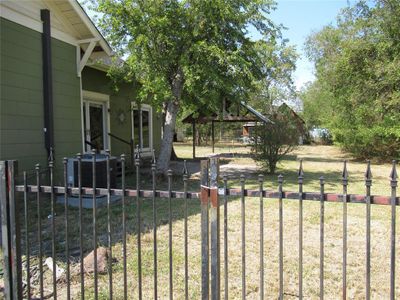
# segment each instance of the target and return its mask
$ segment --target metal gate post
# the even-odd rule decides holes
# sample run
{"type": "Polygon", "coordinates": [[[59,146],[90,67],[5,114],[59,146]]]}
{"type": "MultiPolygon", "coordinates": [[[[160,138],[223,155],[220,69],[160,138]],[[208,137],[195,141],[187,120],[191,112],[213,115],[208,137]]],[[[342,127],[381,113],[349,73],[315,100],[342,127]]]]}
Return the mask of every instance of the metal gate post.
{"type": "Polygon", "coordinates": [[[8,188],[9,198],[10,218],[11,240],[11,260],[13,288],[13,299],[22,299],[22,273],[21,250],[21,244],[20,225],[19,218],[20,204],[17,200],[15,194],[15,182],[16,176],[18,172],[18,165],[17,161],[13,160],[8,160],[8,188]]]}
{"type": "Polygon", "coordinates": [[[220,227],[218,190],[219,163],[218,158],[214,157],[210,159],[210,186],[211,218],[210,216],[211,222],[211,296],[212,300],[220,300],[220,233],[219,235],[220,227]]]}
{"type": "Polygon", "coordinates": [[[209,215],[208,208],[209,204],[208,195],[209,190],[208,185],[208,160],[202,160],[200,163],[200,167],[201,181],[200,179],[201,187],[200,195],[201,207],[201,265],[202,289],[201,287],[202,300],[206,300],[209,299],[209,215]]]}
{"type": "Polygon", "coordinates": [[[17,161],[9,160],[11,161],[0,161],[0,191],[1,213],[2,239],[4,266],[4,277],[5,295],[6,299],[22,299],[22,276],[21,253],[19,217],[19,204],[15,196],[15,180],[17,172],[17,161]]]}
{"type": "Polygon", "coordinates": [[[4,284],[4,292],[6,300],[12,299],[12,291],[11,280],[12,274],[11,270],[10,251],[11,253],[9,238],[9,212],[7,184],[7,161],[0,161],[0,187],[1,221],[2,240],[3,260],[4,284]]]}

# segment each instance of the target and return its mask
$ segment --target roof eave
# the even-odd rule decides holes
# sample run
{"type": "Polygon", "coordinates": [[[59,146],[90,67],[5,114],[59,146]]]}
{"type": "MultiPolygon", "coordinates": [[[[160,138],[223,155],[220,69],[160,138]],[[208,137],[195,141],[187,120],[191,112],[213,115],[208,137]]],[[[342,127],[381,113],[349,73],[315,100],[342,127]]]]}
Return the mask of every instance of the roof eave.
{"type": "Polygon", "coordinates": [[[99,43],[102,48],[104,51],[108,56],[112,56],[113,54],[112,48],[110,46],[103,36],[100,32],[87,14],[82,7],[77,1],[78,0],[68,0],[68,1],[78,15],[91,32],[93,36],[99,38],[99,43]]]}

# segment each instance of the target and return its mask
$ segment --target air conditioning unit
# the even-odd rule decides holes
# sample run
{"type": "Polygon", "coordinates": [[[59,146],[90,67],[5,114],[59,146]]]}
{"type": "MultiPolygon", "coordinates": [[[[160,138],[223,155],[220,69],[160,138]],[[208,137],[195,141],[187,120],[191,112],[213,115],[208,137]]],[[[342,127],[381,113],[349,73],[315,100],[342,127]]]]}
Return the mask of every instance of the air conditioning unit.
{"type": "MultiPolygon", "coordinates": [[[[93,154],[83,154],[81,160],[81,181],[82,187],[93,187],[93,154]]],[[[95,154],[96,156],[95,162],[96,182],[96,188],[107,188],[107,156],[104,154],[95,154]]],[[[68,158],[67,165],[68,178],[67,179],[68,186],[73,187],[78,187],[78,160],[75,156],[74,158],[68,158]]],[[[117,161],[116,157],[110,157],[110,188],[116,188],[117,161]]]]}

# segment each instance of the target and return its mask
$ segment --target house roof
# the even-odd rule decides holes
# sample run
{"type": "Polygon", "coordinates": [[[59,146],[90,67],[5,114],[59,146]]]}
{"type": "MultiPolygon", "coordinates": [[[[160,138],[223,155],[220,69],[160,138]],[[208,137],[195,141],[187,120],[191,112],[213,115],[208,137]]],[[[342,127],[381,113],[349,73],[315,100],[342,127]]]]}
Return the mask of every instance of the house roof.
{"type": "Polygon", "coordinates": [[[5,0],[0,0],[0,16],[4,18],[32,29],[36,31],[42,32],[42,23],[40,13],[41,8],[50,10],[52,37],[74,45],[80,45],[84,52],[89,45],[90,41],[95,40],[98,42],[93,52],[103,52],[108,56],[112,55],[112,49],[81,6],[76,0],[29,0],[25,1],[5,0]]]}
{"type": "Polygon", "coordinates": [[[255,109],[249,105],[242,101],[241,100],[241,105],[244,107],[258,119],[266,123],[274,123],[266,117],[255,109]]]}
{"type": "Polygon", "coordinates": [[[293,117],[297,119],[300,122],[304,124],[305,124],[305,122],[290,106],[285,103],[283,103],[275,109],[278,111],[281,111],[286,109],[289,110],[293,117]]]}
{"type": "MultiPolygon", "coordinates": [[[[99,38],[99,43],[104,52],[111,57],[112,51],[111,47],[97,28],[91,19],[82,7],[77,0],[67,0],[72,9],[68,9],[68,6],[63,12],[67,17],[69,13],[75,12],[79,16],[80,20],[79,22],[76,18],[70,20],[72,26],[78,30],[86,30],[86,35],[88,30],[92,36],[99,38]]],[[[63,2],[57,1],[53,1],[56,3],[61,3],[63,2]]],[[[52,1],[54,0],[49,0],[52,1]]]]}
{"type": "Polygon", "coordinates": [[[242,107],[246,109],[246,111],[250,113],[250,115],[236,115],[226,112],[225,111],[222,117],[217,114],[218,113],[213,113],[209,115],[201,113],[195,118],[195,113],[192,113],[182,120],[183,123],[191,123],[195,122],[197,123],[220,122],[240,122],[259,121],[267,123],[273,123],[273,122],[256,110],[244,102],[242,100],[240,103],[242,107]]]}

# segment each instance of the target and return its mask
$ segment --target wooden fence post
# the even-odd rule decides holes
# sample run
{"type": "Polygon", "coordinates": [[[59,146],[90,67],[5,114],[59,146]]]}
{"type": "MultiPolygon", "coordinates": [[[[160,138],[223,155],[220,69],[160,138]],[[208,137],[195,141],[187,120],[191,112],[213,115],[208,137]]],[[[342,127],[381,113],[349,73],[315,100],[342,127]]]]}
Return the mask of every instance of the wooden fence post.
{"type": "Polygon", "coordinates": [[[202,160],[200,163],[200,167],[201,181],[200,179],[201,188],[200,186],[201,192],[200,198],[201,204],[201,257],[201,263],[202,289],[201,287],[202,300],[206,300],[209,299],[209,213],[208,194],[209,190],[208,185],[209,179],[208,164],[208,160],[202,160]]]}
{"type": "Polygon", "coordinates": [[[6,299],[22,299],[22,275],[21,252],[20,236],[19,215],[19,204],[15,196],[15,180],[17,172],[17,161],[9,160],[11,161],[0,161],[0,191],[1,213],[2,239],[4,266],[4,290],[6,299]]]}

